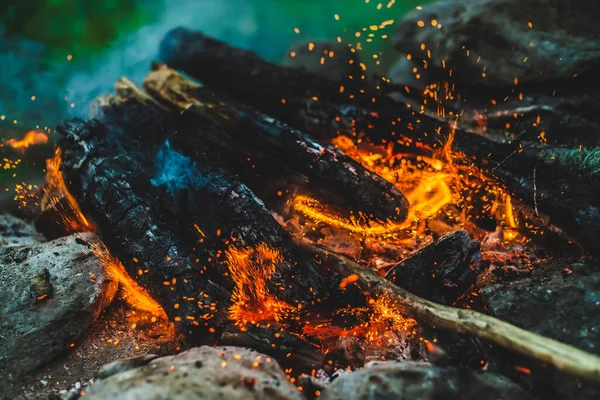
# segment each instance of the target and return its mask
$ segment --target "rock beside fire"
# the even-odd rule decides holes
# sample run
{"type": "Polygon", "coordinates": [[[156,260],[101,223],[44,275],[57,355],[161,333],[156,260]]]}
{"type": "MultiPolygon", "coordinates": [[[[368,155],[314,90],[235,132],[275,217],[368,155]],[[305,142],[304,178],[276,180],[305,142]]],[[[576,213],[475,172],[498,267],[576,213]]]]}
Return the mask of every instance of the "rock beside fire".
{"type": "MultiPolygon", "coordinates": [[[[525,133],[525,138],[534,139],[543,132],[550,140],[575,147],[583,146],[598,146],[600,142],[597,133],[600,129],[597,117],[600,107],[597,80],[594,75],[600,60],[600,36],[597,29],[597,22],[600,12],[599,4],[581,0],[552,1],[548,0],[446,0],[427,5],[407,15],[398,23],[394,39],[395,48],[400,52],[398,60],[387,75],[398,88],[407,85],[413,88],[409,96],[403,90],[395,92],[394,96],[418,104],[425,87],[437,83],[437,88],[452,88],[452,95],[442,95],[444,110],[460,113],[461,128],[487,134],[491,138],[502,140],[525,133]]],[[[431,108],[427,111],[436,115],[437,109],[431,108]]]]}
{"type": "Polygon", "coordinates": [[[532,399],[532,397],[511,381],[501,376],[489,373],[478,373],[471,370],[462,370],[450,367],[443,368],[422,362],[407,362],[375,362],[368,364],[364,369],[351,373],[347,373],[334,380],[322,393],[319,399],[328,400],[369,399],[410,399],[414,400],[425,399],[493,399],[497,400],[506,399],[532,399]]]}
{"type": "Polygon", "coordinates": [[[459,79],[482,85],[512,86],[516,77],[519,83],[532,83],[559,79],[571,79],[573,75],[593,71],[600,60],[600,37],[597,30],[597,21],[600,16],[600,6],[585,0],[552,1],[548,0],[483,0],[475,2],[471,0],[441,1],[410,13],[400,23],[394,38],[396,48],[404,54],[411,54],[413,59],[427,60],[431,67],[450,68],[459,79]]]}
{"type": "Polygon", "coordinates": [[[259,399],[280,399],[301,400],[302,397],[296,387],[286,379],[286,375],[275,360],[250,349],[234,347],[217,347],[202,346],[188,350],[177,355],[158,358],[147,358],[141,363],[130,360],[124,360],[122,365],[131,366],[130,369],[111,366],[110,370],[119,371],[113,375],[104,374],[105,378],[95,382],[85,394],[85,400],[116,399],[143,399],[147,400],[170,399],[238,399],[242,400],[259,399]]]}
{"type": "Polygon", "coordinates": [[[15,375],[33,370],[65,351],[79,338],[100,313],[113,300],[117,287],[117,283],[108,279],[99,262],[90,252],[87,244],[94,236],[90,234],[80,234],[30,246],[5,247],[0,250],[0,376],[15,375]]]}
{"type": "Polygon", "coordinates": [[[410,257],[400,262],[389,271],[386,277],[399,286],[405,288],[415,294],[433,301],[450,305],[471,286],[475,283],[478,274],[482,269],[482,259],[479,242],[472,239],[466,231],[460,230],[442,237],[437,241],[425,247],[410,257]]]}
{"type": "Polygon", "coordinates": [[[353,52],[348,46],[340,43],[327,41],[315,41],[317,42],[302,43],[292,47],[282,64],[287,67],[303,68],[307,71],[315,73],[332,80],[337,81],[348,79],[348,76],[358,77],[362,75],[360,66],[361,61],[357,52],[353,52]]]}
{"type": "MultiPolygon", "coordinates": [[[[600,354],[600,272],[597,263],[554,264],[537,266],[529,273],[515,277],[511,280],[506,277],[490,283],[490,277],[494,275],[494,270],[483,275],[480,283],[483,301],[491,315],[528,330],[580,348],[591,353],[600,354]]],[[[590,387],[585,383],[567,376],[555,375],[551,381],[551,389],[565,398],[596,398],[598,387],[590,387]]],[[[538,378],[543,381],[547,371],[534,365],[531,369],[533,382],[538,378]]]]}
{"type": "Polygon", "coordinates": [[[30,246],[38,243],[44,241],[44,239],[36,230],[34,224],[23,220],[8,213],[0,213],[0,247],[21,246],[30,246]]]}

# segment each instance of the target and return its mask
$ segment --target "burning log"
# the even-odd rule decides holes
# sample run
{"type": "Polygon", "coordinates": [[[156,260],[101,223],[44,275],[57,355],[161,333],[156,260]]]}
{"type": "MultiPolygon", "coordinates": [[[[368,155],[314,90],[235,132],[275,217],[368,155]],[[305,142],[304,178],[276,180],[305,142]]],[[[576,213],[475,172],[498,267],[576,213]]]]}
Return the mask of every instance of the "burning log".
{"type": "MultiPolygon", "coordinates": [[[[163,66],[155,66],[156,70],[145,79],[145,88],[155,100],[179,113],[187,125],[203,127],[195,134],[185,135],[171,135],[172,144],[194,160],[202,159],[201,149],[207,146],[227,162],[229,169],[234,173],[274,210],[274,205],[283,203],[291,197],[282,193],[288,187],[291,180],[301,193],[336,205],[339,210],[356,210],[358,218],[363,217],[384,223],[402,223],[408,215],[408,201],[392,184],[367,170],[360,164],[338,150],[257,112],[249,107],[220,99],[211,92],[184,78],[176,72],[163,66]]],[[[132,83],[121,81],[118,85],[123,96],[140,91],[124,89],[132,83]]]]}
{"type": "Polygon", "coordinates": [[[309,305],[315,308],[360,305],[362,296],[341,291],[335,274],[324,273],[313,259],[313,254],[297,248],[255,195],[246,187],[224,172],[219,161],[212,158],[208,149],[196,148],[201,163],[196,163],[174,150],[167,139],[170,132],[178,132],[184,137],[196,133],[185,121],[161,109],[156,103],[134,104],[116,102],[102,106],[95,120],[88,122],[73,120],[58,128],[63,156],[62,168],[70,190],[77,199],[82,211],[91,218],[112,255],[118,257],[130,275],[164,307],[167,315],[185,332],[199,342],[214,342],[226,326],[236,325],[242,331],[250,330],[269,350],[276,337],[287,336],[268,326],[274,321],[289,328],[291,332],[301,330],[295,323],[309,305]],[[254,329],[267,320],[266,329],[254,329]]]}
{"type": "MultiPolygon", "coordinates": [[[[281,67],[263,60],[254,53],[233,48],[224,43],[182,28],[178,28],[167,34],[161,45],[161,58],[175,68],[180,69],[214,89],[233,97],[293,126],[329,140],[339,133],[349,136],[364,136],[377,143],[393,143],[402,147],[409,146],[428,153],[444,139],[441,134],[442,124],[439,120],[415,112],[371,87],[354,88],[299,69],[281,67]]],[[[454,161],[474,165],[498,178],[515,196],[539,211],[547,213],[553,222],[575,238],[591,253],[600,254],[595,240],[600,234],[600,199],[594,194],[600,191],[599,181],[552,162],[551,154],[561,150],[537,143],[518,143],[506,144],[494,142],[483,137],[453,128],[451,146],[459,154],[465,154],[454,161]]]]}
{"type": "Polygon", "coordinates": [[[417,296],[394,284],[377,274],[364,268],[343,256],[332,255],[325,251],[307,244],[302,245],[317,253],[334,270],[343,276],[353,277],[353,281],[358,287],[374,296],[386,296],[423,324],[460,333],[474,336],[506,349],[550,365],[562,372],[587,379],[596,382],[600,382],[600,357],[591,354],[560,342],[535,334],[487,315],[471,310],[454,308],[438,304],[417,296]]]}
{"type": "Polygon", "coordinates": [[[400,130],[400,120],[405,125],[410,121],[412,128],[434,133],[434,126],[422,127],[410,110],[404,109],[372,87],[363,76],[350,77],[342,82],[337,82],[299,68],[283,68],[262,59],[256,53],[235,48],[223,42],[184,28],[176,28],[167,34],[160,46],[160,58],[171,67],[184,71],[210,88],[251,106],[268,115],[321,139],[331,139],[339,133],[350,135],[368,131],[374,136],[373,130],[386,139],[400,130]],[[383,110],[387,110],[392,119],[379,117],[383,110]]]}

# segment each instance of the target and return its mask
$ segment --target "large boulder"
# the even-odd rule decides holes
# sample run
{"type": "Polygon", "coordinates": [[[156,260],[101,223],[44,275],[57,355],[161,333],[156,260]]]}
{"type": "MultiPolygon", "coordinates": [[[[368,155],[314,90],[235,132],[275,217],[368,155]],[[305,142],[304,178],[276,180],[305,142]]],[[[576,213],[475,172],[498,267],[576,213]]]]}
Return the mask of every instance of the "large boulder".
{"type": "Polygon", "coordinates": [[[116,292],[118,284],[108,278],[97,258],[91,254],[88,243],[96,237],[91,234],[78,234],[49,242],[26,246],[5,247],[0,249],[0,338],[0,376],[13,376],[30,371],[51,360],[61,353],[69,349],[111,301],[116,292]]]}
{"type": "Polygon", "coordinates": [[[132,400],[137,399],[149,400],[170,399],[174,400],[193,399],[228,399],[232,400],[269,399],[282,399],[299,400],[303,399],[297,388],[287,379],[285,374],[276,361],[267,356],[252,350],[238,347],[216,347],[203,346],[188,350],[177,355],[158,358],[153,356],[140,359],[120,361],[104,367],[100,371],[99,378],[85,393],[85,400],[115,399],[132,400]]]}
{"type": "MultiPolygon", "coordinates": [[[[478,284],[481,288],[482,299],[491,315],[525,329],[579,348],[591,353],[600,354],[600,272],[597,262],[589,262],[563,263],[557,262],[539,265],[532,269],[510,275],[504,274],[500,268],[495,269],[493,264],[490,271],[480,277],[478,284]]],[[[536,391],[543,390],[555,397],[587,399],[597,398],[598,387],[565,375],[557,374],[550,379],[547,369],[533,365],[531,369],[531,375],[522,376],[528,385],[533,386],[536,391]]]]}
{"type": "Polygon", "coordinates": [[[483,399],[507,400],[532,399],[532,397],[508,379],[498,375],[487,373],[478,373],[471,370],[462,370],[451,367],[440,367],[429,363],[419,362],[390,362],[371,362],[364,369],[342,375],[324,389],[320,398],[324,400],[345,400],[349,399],[376,400],[409,399],[413,400],[446,399],[476,400],[483,399]]]}
{"type": "Polygon", "coordinates": [[[415,58],[428,61],[434,67],[443,68],[443,61],[461,79],[484,85],[514,85],[514,78],[523,83],[570,79],[575,75],[594,70],[600,63],[600,32],[597,28],[597,22],[600,17],[600,4],[583,0],[447,0],[428,5],[407,15],[399,24],[394,39],[396,49],[415,58]]]}

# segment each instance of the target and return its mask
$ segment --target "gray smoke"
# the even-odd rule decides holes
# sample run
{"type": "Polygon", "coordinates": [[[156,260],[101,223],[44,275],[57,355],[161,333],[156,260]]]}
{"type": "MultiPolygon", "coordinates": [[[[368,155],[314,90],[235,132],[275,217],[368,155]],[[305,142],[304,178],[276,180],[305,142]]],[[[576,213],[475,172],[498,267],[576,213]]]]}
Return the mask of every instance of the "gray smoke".
{"type": "MultiPolygon", "coordinates": [[[[297,41],[325,38],[333,12],[325,4],[315,7],[312,28],[303,30],[299,36],[293,32],[294,24],[280,7],[282,1],[276,0],[164,0],[164,6],[158,13],[156,22],[140,28],[107,45],[106,51],[89,60],[76,60],[55,65],[44,65],[43,60],[46,49],[38,43],[7,37],[0,31],[0,108],[0,115],[6,115],[6,121],[0,121],[0,127],[17,118],[20,126],[32,127],[37,125],[54,127],[62,119],[77,116],[87,117],[90,101],[96,97],[113,91],[114,82],[121,76],[126,76],[139,84],[149,71],[151,62],[157,59],[158,46],[161,39],[168,31],[178,26],[184,26],[198,30],[239,47],[255,50],[264,57],[273,61],[279,61],[291,45],[297,41]],[[37,96],[33,102],[30,96],[37,96]]],[[[321,3],[308,1],[305,7],[313,7],[321,3]]]]}

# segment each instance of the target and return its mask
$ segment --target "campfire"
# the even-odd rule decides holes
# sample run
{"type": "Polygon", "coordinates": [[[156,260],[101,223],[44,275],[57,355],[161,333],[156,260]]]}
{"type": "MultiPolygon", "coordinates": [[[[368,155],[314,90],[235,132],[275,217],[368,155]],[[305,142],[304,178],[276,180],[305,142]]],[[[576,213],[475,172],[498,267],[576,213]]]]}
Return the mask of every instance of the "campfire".
{"type": "MultiPolygon", "coordinates": [[[[472,120],[444,107],[456,98],[450,85],[430,84],[424,94],[413,94],[407,86],[400,100],[389,95],[392,85],[385,77],[374,82],[357,75],[336,82],[308,70],[274,65],[252,53],[180,27],[170,32],[161,44],[162,63],[154,63],[142,86],[122,77],[115,85],[116,93],[95,99],[89,120],[71,119],[57,126],[55,156],[47,161],[43,188],[19,184],[16,199],[23,215],[36,215],[36,229],[50,239],[89,233],[82,241],[112,282],[118,282],[120,296],[131,312],[127,317],[129,326],[160,331],[174,342],[180,334],[187,346],[244,346],[273,358],[284,368],[286,378],[310,399],[327,389],[318,382],[331,379],[336,370],[356,370],[373,361],[421,361],[500,372],[510,377],[554,373],[600,382],[600,358],[584,351],[495,318],[482,298],[481,281],[496,282],[510,275],[527,274],[551,257],[566,258],[585,253],[597,256],[598,215],[594,185],[556,163],[546,147],[544,134],[530,142],[498,142],[485,135],[485,119],[472,120]],[[476,347],[475,366],[468,355],[476,347]]],[[[30,131],[22,139],[4,142],[18,152],[49,140],[47,131],[30,131]]],[[[51,294],[49,290],[36,298],[43,303],[51,294]]]]}

